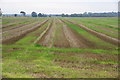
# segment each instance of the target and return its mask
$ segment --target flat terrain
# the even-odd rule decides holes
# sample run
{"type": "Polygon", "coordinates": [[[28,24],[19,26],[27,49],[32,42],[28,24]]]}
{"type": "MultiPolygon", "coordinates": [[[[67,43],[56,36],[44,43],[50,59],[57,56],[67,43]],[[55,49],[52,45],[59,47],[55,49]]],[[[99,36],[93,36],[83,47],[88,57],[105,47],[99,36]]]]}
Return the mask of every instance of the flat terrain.
{"type": "Polygon", "coordinates": [[[118,43],[120,43],[118,39],[118,33],[119,28],[117,23],[117,18],[113,17],[103,18],[94,17],[93,19],[92,17],[86,18],[88,17],[80,18],[60,18],[62,17],[56,18],[58,17],[50,18],[41,18],[21,17],[3,17],[2,26],[2,30],[0,34],[2,34],[2,38],[1,39],[3,44],[2,47],[3,48],[2,52],[2,58],[3,74],[2,76],[6,78],[114,78],[118,77],[118,49],[119,51],[118,43]]]}

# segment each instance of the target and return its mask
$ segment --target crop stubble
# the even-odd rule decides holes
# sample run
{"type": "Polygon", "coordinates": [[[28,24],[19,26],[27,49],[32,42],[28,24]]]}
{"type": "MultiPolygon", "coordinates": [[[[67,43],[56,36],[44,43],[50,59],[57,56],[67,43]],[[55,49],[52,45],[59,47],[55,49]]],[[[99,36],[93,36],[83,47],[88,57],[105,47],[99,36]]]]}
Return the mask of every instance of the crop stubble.
{"type": "Polygon", "coordinates": [[[28,26],[26,27],[25,26],[24,27],[20,29],[18,28],[18,29],[14,29],[17,30],[17,31],[14,32],[14,31],[12,32],[13,35],[5,37],[2,38],[2,42],[3,44],[11,44],[14,43],[20,39],[22,38],[29,33],[36,30],[37,29],[48,21],[48,20],[46,20],[40,23],[35,24],[33,27],[30,28],[27,28],[28,26]],[[25,30],[23,29],[25,27],[25,30]],[[27,29],[26,28],[27,28],[27,29]]]}

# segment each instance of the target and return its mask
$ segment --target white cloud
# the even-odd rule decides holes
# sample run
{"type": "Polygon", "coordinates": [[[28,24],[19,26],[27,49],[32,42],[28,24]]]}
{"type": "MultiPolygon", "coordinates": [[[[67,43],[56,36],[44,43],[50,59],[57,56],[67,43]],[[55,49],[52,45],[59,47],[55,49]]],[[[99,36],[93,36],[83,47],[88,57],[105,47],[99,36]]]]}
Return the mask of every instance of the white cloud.
{"type": "Polygon", "coordinates": [[[118,2],[120,0],[0,0],[3,2],[118,2]]]}
{"type": "Polygon", "coordinates": [[[3,13],[18,13],[22,10],[28,13],[31,13],[33,11],[45,13],[74,13],[89,12],[98,12],[113,11],[117,11],[117,1],[119,0],[88,0],[90,1],[86,0],[0,0],[1,2],[0,1],[0,6],[2,9],[3,13]],[[97,2],[100,1],[102,2],[97,2]],[[85,2],[82,2],[83,1],[85,2]]]}

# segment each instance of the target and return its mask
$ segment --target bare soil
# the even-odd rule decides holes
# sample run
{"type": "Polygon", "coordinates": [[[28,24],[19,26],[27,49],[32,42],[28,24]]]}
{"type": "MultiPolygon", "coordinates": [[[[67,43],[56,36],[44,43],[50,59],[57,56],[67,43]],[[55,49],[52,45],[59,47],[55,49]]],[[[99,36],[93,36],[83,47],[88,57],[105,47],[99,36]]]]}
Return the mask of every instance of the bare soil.
{"type": "Polygon", "coordinates": [[[63,48],[70,48],[70,45],[68,40],[65,34],[64,29],[63,27],[65,27],[61,24],[63,24],[60,20],[56,20],[56,27],[54,41],[54,47],[63,48]]]}
{"type": "Polygon", "coordinates": [[[9,23],[7,24],[2,24],[2,28],[5,28],[11,25],[15,24],[17,23],[9,23]]]}
{"type": "Polygon", "coordinates": [[[43,34],[42,38],[36,43],[39,44],[43,46],[50,47],[52,47],[52,42],[53,34],[54,30],[53,32],[54,28],[53,25],[55,24],[53,22],[48,26],[49,28],[45,34],[43,34]]]}
{"type": "Polygon", "coordinates": [[[63,25],[63,29],[66,37],[67,37],[67,39],[69,42],[71,48],[89,48],[85,43],[82,37],[79,36],[81,35],[76,34],[75,31],[74,31],[70,28],[65,25],[63,25]]]}

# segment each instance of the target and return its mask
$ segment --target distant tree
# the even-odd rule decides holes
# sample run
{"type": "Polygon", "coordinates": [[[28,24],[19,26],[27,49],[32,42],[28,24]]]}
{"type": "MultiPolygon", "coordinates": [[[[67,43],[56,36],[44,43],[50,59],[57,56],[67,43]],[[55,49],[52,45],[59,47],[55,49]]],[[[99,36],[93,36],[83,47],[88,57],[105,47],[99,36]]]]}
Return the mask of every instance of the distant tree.
{"type": "Polygon", "coordinates": [[[74,14],[69,15],[72,17],[79,17],[79,14],[74,13],[74,14]]]}
{"type": "Polygon", "coordinates": [[[61,16],[64,17],[65,17],[65,14],[63,12],[61,16]]]}
{"type": "Polygon", "coordinates": [[[35,12],[33,12],[31,13],[32,17],[37,17],[37,13],[35,12]]]}
{"type": "Polygon", "coordinates": [[[120,12],[118,12],[118,17],[120,20],[119,16],[120,18],[120,12]]]}
{"type": "Polygon", "coordinates": [[[46,14],[42,14],[42,17],[47,17],[47,15],[46,14]]]}
{"type": "Polygon", "coordinates": [[[38,17],[42,17],[44,16],[40,13],[39,12],[38,17]]]}
{"type": "Polygon", "coordinates": [[[19,12],[23,14],[24,17],[26,14],[24,11],[19,12]]]}
{"type": "Polygon", "coordinates": [[[67,14],[64,16],[69,17],[69,15],[67,14]]]}
{"type": "Polygon", "coordinates": [[[0,7],[0,16],[2,16],[2,12],[0,7]]]}
{"type": "Polygon", "coordinates": [[[48,16],[51,17],[51,15],[48,16]]]}
{"type": "Polygon", "coordinates": [[[89,16],[88,15],[87,12],[84,12],[83,15],[85,17],[89,16]]]}
{"type": "Polygon", "coordinates": [[[15,18],[17,15],[18,14],[14,14],[15,18]]]}
{"type": "Polygon", "coordinates": [[[89,16],[87,17],[89,17],[93,16],[92,15],[91,11],[90,13],[89,11],[87,15],[89,16]]]}

